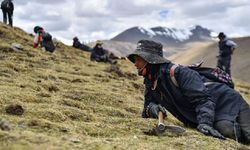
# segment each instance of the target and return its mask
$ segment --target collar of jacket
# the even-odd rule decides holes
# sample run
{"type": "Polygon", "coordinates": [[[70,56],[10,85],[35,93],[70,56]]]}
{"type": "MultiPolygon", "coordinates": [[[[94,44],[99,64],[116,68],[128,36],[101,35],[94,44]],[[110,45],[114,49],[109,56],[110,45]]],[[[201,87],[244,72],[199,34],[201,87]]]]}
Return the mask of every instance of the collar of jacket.
{"type": "Polygon", "coordinates": [[[147,75],[143,78],[146,78],[148,82],[147,83],[149,86],[150,84],[151,89],[155,89],[157,86],[159,78],[163,75],[161,74],[169,70],[170,67],[172,66],[171,63],[163,63],[165,64],[160,64],[159,68],[157,70],[149,71],[149,73],[147,73],[147,75]]]}

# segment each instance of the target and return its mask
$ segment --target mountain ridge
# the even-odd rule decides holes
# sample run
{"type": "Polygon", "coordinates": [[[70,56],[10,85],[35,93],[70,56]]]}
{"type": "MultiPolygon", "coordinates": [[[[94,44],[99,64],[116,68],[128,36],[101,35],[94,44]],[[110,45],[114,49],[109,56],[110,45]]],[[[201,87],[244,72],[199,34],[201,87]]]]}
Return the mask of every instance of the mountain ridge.
{"type": "Polygon", "coordinates": [[[122,32],[116,36],[112,38],[111,37],[111,41],[120,41],[134,43],[134,44],[141,39],[152,40],[159,42],[166,46],[175,47],[181,47],[185,44],[191,42],[204,41],[208,41],[212,40],[212,36],[213,32],[210,30],[199,25],[196,25],[196,26],[185,29],[170,28],[158,26],[159,27],[153,27],[148,29],[141,27],[133,27],[126,30],[122,32]]]}

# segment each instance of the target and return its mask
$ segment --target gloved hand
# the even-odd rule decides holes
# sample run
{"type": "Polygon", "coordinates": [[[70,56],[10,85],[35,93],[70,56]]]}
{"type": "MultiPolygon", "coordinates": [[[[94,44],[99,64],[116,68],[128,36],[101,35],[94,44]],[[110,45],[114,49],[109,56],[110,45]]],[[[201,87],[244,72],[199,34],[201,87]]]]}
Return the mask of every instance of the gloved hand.
{"type": "Polygon", "coordinates": [[[199,124],[197,127],[198,131],[199,131],[204,134],[209,136],[213,136],[213,137],[225,140],[226,138],[220,133],[215,129],[212,127],[206,124],[199,124]]]}
{"type": "Polygon", "coordinates": [[[147,117],[152,118],[158,118],[158,113],[161,111],[163,114],[165,118],[167,115],[167,110],[165,108],[158,104],[150,103],[145,110],[145,113],[147,117]]]}

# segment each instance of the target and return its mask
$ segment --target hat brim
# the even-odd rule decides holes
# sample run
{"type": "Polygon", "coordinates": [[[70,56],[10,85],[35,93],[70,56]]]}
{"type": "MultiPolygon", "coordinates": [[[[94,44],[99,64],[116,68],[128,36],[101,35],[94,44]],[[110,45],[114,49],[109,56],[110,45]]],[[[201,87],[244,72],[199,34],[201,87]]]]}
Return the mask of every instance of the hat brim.
{"type": "Polygon", "coordinates": [[[140,51],[136,51],[133,53],[128,55],[127,57],[131,62],[135,63],[135,56],[139,56],[149,63],[150,64],[158,64],[169,63],[170,61],[166,59],[165,58],[155,54],[151,54],[146,52],[140,51]]]}

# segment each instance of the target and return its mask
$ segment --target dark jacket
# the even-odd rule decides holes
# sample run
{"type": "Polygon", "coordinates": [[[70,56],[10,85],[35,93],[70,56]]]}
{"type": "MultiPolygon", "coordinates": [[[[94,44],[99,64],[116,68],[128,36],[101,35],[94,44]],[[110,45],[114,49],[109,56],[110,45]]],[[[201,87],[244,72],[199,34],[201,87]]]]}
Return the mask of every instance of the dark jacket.
{"type": "Polygon", "coordinates": [[[43,36],[43,39],[41,45],[43,47],[45,47],[45,50],[51,52],[52,54],[55,50],[55,46],[53,42],[52,37],[48,32],[45,32],[43,36]]]}
{"type": "Polygon", "coordinates": [[[7,11],[12,12],[14,11],[14,5],[12,1],[10,0],[4,0],[1,4],[1,8],[3,11],[7,11]],[[7,5],[6,6],[6,4],[7,4],[7,5]]]}
{"type": "Polygon", "coordinates": [[[91,59],[94,60],[98,60],[105,56],[106,54],[107,56],[107,50],[106,50],[102,48],[98,48],[97,44],[93,49],[91,53],[91,59]]]}
{"type": "Polygon", "coordinates": [[[38,30],[34,38],[34,48],[37,48],[40,43],[41,47],[44,47],[46,51],[53,52],[55,51],[55,47],[53,42],[52,37],[48,32],[45,32],[43,28],[42,28],[38,30]]]}
{"type": "Polygon", "coordinates": [[[86,51],[91,51],[91,48],[89,46],[82,44],[79,40],[75,40],[74,39],[73,44],[72,46],[79,49],[86,51]]]}
{"type": "Polygon", "coordinates": [[[76,48],[80,48],[81,46],[81,44],[79,40],[75,40],[74,39],[73,44],[72,46],[76,48]]]}
{"type": "MultiPolygon", "coordinates": [[[[215,121],[224,120],[224,119],[232,121],[235,121],[241,105],[244,101],[240,94],[226,85],[221,83],[215,83],[205,86],[204,83],[208,80],[201,76],[195,71],[187,67],[180,66],[175,69],[175,77],[178,83],[179,87],[177,87],[173,84],[169,74],[169,70],[172,64],[161,64],[158,74],[158,80],[157,85],[155,90],[152,90],[153,82],[146,78],[144,79],[144,83],[146,87],[145,94],[144,109],[152,102],[156,104],[160,104],[168,110],[172,114],[183,123],[188,126],[195,127],[199,124],[203,123],[212,126],[215,121]]],[[[147,116],[143,111],[143,117],[147,116]]]]}
{"type": "Polygon", "coordinates": [[[219,47],[219,53],[221,57],[227,57],[231,56],[231,55],[233,51],[232,49],[236,48],[237,44],[233,42],[233,41],[226,38],[222,41],[219,41],[218,45],[219,47]]]}

